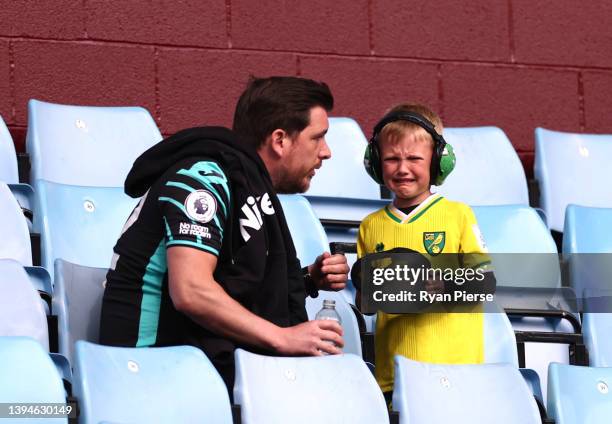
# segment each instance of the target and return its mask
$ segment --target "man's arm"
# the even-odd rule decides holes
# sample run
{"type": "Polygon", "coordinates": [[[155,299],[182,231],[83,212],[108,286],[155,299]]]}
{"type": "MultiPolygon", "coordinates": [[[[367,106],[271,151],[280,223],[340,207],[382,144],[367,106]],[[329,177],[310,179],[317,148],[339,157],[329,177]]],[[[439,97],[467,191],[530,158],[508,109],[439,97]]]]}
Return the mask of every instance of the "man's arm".
{"type": "Polygon", "coordinates": [[[332,354],[341,353],[340,349],[343,345],[341,325],[332,321],[309,321],[292,327],[282,328],[252,313],[228,295],[222,287],[214,280],[213,274],[218,260],[214,255],[190,247],[172,246],[167,251],[170,296],[176,309],[185,314],[200,325],[215,333],[236,341],[274,351],[284,355],[322,355],[321,351],[332,354]],[[338,347],[324,340],[332,340],[338,347]]]}

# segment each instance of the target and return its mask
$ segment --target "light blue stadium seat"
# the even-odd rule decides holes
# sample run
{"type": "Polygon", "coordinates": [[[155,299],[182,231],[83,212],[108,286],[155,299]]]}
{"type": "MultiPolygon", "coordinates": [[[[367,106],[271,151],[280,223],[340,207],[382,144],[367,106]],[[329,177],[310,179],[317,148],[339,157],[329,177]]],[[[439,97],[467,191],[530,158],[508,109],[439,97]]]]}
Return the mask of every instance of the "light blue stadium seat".
{"type": "Polygon", "coordinates": [[[498,286],[531,287],[541,287],[556,288],[561,286],[561,277],[556,245],[543,221],[535,210],[526,205],[502,205],[498,206],[478,206],[472,207],[489,252],[492,254],[498,286]]]}
{"type": "MultiPolygon", "coordinates": [[[[0,221],[0,236],[3,240],[0,244],[0,259],[11,259],[17,261],[23,266],[35,289],[48,296],[49,300],[52,293],[52,287],[50,277],[47,271],[42,267],[32,266],[32,256],[30,238],[28,230],[28,226],[19,206],[5,183],[0,182],[0,209],[2,218],[0,221]]],[[[49,312],[48,305],[46,311],[49,312]]]]}
{"type": "Polygon", "coordinates": [[[612,244],[606,230],[612,223],[612,208],[600,208],[581,206],[570,204],[566,210],[563,238],[563,246],[564,256],[568,264],[568,272],[571,285],[578,294],[584,308],[583,323],[584,341],[589,353],[589,362],[591,366],[601,367],[606,366],[612,366],[612,340],[609,335],[612,330],[612,305],[610,301],[612,286],[612,268],[609,257],[612,252],[612,244]]]}
{"type": "Polygon", "coordinates": [[[572,204],[567,206],[564,225],[563,236],[563,251],[565,254],[580,253],[612,253],[612,239],[603,232],[612,226],[612,208],[603,208],[589,207],[572,204]]]}
{"type": "Polygon", "coordinates": [[[45,307],[38,292],[31,282],[21,263],[11,259],[0,259],[0,336],[27,336],[37,341],[45,351],[49,352],[49,340],[48,327],[45,307]]]}
{"type": "Polygon", "coordinates": [[[595,368],[552,363],[549,368],[549,378],[547,411],[549,417],[553,418],[556,424],[593,424],[610,423],[612,415],[612,368],[595,368]]]}
{"type": "Polygon", "coordinates": [[[491,254],[498,286],[523,287],[539,287],[556,288],[561,286],[561,275],[557,253],[557,247],[546,226],[536,211],[528,206],[520,205],[502,205],[500,206],[476,206],[472,208],[488,249],[491,254]]]}
{"type": "Polygon", "coordinates": [[[612,208],[597,208],[574,205],[568,205],[565,218],[563,241],[563,253],[568,265],[569,280],[577,295],[582,298],[586,289],[612,289],[612,264],[610,260],[610,254],[612,254],[612,242],[607,232],[612,225],[612,208]]]}
{"type": "Polygon", "coordinates": [[[30,100],[28,107],[28,129],[26,141],[28,150],[31,156],[31,182],[39,180],[79,186],[108,187],[123,187],[124,180],[134,161],[141,153],[163,138],[149,113],[142,107],[99,107],[62,105],[30,100]]]}
{"type": "Polygon", "coordinates": [[[484,363],[509,363],[518,369],[518,359],[516,341],[513,329],[509,319],[502,309],[498,307],[495,303],[487,302],[484,306],[484,318],[483,322],[484,328],[484,363]]]}
{"type": "Polygon", "coordinates": [[[453,146],[457,159],[456,167],[442,185],[434,189],[449,199],[463,202],[472,205],[499,205],[514,204],[529,205],[529,200],[526,176],[519,157],[507,136],[499,127],[469,127],[467,128],[445,128],[443,134],[447,142],[453,146]]]}
{"type": "Polygon", "coordinates": [[[583,318],[583,327],[584,341],[589,354],[589,364],[594,367],[612,367],[612,337],[609,336],[612,334],[612,313],[593,312],[595,313],[584,313],[583,318]]]}
{"type": "Polygon", "coordinates": [[[358,356],[350,354],[315,357],[277,357],[258,355],[237,348],[235,353],[236,365],[236,379],[234,387],[234,400],[241,408],[242,424],[261,423],[274,424],[350,423],[354,424],[389,423],[388,414],[382,393],[367,366],[358,356]]]}
{"type": "Polygon", "coordinates": [[[381,200],[380,186],[367,175],[363,163],[364,152],[367,145],[367,140],[357,122],[350,118],[337,118],[329,118],[329,130],[326,136],[326,140],[330,148],[332,155],[331,159],[325,161],[312,180],[310,188],[305,194],[315,212],[316,216],[323,222],[330,241],[356,242],[356,232],[349,229],[350,225],[332,227],[330,222],[337,221],[353,222],[353,226],[357,225],[364,217],[386,205],[389,201],[381,200]]]}
{"type": "MultiPolygon", "coordinates": [[[[329,252],[329,246],[325,232],[321,224],[315,215],[307,200],[301,195],[282,195],[279,196],[298,256],[303,266],[313,263],[319,255],[325,251],[329,252]]],[[[358,322],[353,311],[348,303],[350,295],[337,292],[320,291],[317,298],[306,297],[306,306],[308,315],[311,320],[322,307],[323,299],[331,299],[336,301],[336,309],[341,318],[344,332],[344,352],[357,354],[361,357],[362,351],[358,322]]]]}
{"type": "Polygon", "coordinates": [[[493,253],[542,253],[557,254],[557,248],[553,239],[536,210],[528,206],[515,204],[517,205],[480,206],[472,206],[489,251],[493,253]]]}
{"type": "MultiPolygon", "coordinates": [[[[363,163],[365,149],[367,145],[367,140],[357,122],[350,118],[343,118],[338,117],[329,119],[329,130],[325,137],[331,151],[332,157],[324,162],[322,167],[317,171],[309,189],[305,194],[308,198],[312,196],[332,198],[371,199],[380,199],[380,189],[378,184],[372,180],[366,172],[363,163]]],[[[313,206],[317,213],[317,207],[313,206]]]]}
{"type": "Polygon", "coordinates": [[[584,342],[588,350],[589,356],[589,365],[596,367],[612,367],[612,333],[612,288],[608,289],[591,289],[584,290],[584,303],[583,326],[584,342]]]}
{"type": "Polygon", "coordinates": [[[0,236],[2,240],[0,244],[0,258],[11,258],[16,260],[26,266],[32,266],[32,255],[28,225],[19,205],[11,192],[5,183],[0,181],[0,209],[2,218],[0,221],[0,236]]]}
{"type": "Polygon", "coordinates": [[[1,116],[0,119],[0,181],[10,184],[19,183],[18,172],[18,167],[16,153],[14,143],[7,127],[1,116]]]}
{"type": "MultiPolygon", "coordinates": [[[[503,205],[499,206],[480,206],[472,207],[491,256],[497,281],[496,302],[506,309],[539,310],[557,312],[565,311],[574,313],[573,320],[579,323],[574,293],[569,289],[561,286],[561,273],[556,245],[550,233],[538,213],[527,205],[503,205]]],[[[552,361],[569,363],[568,346],[563,344],[526,342],[525,347],[525,366],[532,368],[537,372],[545,389],[548,365],[552,361]]],[[[511,315],[511,322],[514,329],[520,331],[571,333],[575,331],[573,324],[566,319],[556,318],[545,318],[511,315]]]]}
{"type": "Polygon", "coordinates": [[[138,201],[124,194],[122,187],[82,187],[43,182],[37,185],[37,199],[46,200],[37,208],[38,214],[44,221],[40,223],[42,227],[41,241],[42,263],[52,274],[54,260],[60,258],[79,265],[94,267],[110,267],[113,248],[122,231],[123,227],[138,201]]]}
{"type": "MultiPolygon", "coordinates": [[[[27,337],[0,337],[0,403],[52,403],[65,404],[66,400],[64,390],[61,379],[49,356],[37,342],[27,337]]],[[[3,423],[21,424],[26,423],[57,424],[69,422],[66,418],[42,418],[32,419],[17,418],[13,419],[2,419],[3,423]]]]}
{"type": "Polygon", "coordinates": [[[448,423],[463,424],[485,423],[508,424],[539,424],[541,421],[537,405],[527,385],[516,367],[508,364],[456,365],[441,365],[424,363],[410,360],[397,354],[395,358],[395,383],[393,395],[393,409],[400,412],[400,424],[413,424],[417,423],[438,424],[448,423]]]}
{"type": "Polygon", "coordinates": [[[595,207],[612,207],[612,194],[606,182],[608,178],[607,159],[612,153],[612,135],[598,135],[569,133],[547,130],[543,128],[535,128],[535,152],[534,175],[539,182],[540,192],[540,204],[547,216],[549,228],[556,231],[563,231],[564,216],[567,205],[572,204],[595,207]]]}
{"type": "Polygon", "coordinates": [[[101,307],[107,268],[94,268],[77,265],[58,258],[55,262],[55,281],[53,301],[53,309],[58,318],[59,352],[71,361],[74,356],[75,342],[79,339],[97,343],[99,339],[99,326],[101,307]]]}
{"type": "Polygon", "coordinates": [[[126,348],[102,346],[79,340],[76,345],[74,392],[80,403],[81,417],[80,422],[86,424],[104,422],[129,423],[189,423],[193,422],[232,423],[231,407],[227,390],[220,376],[202,351],[190,346],[180,346],[160,348],[126,348]]]}
{"type": "Polygon", "coordinates": [[[11,136],[1,116],[0,119],[0,182],[6,183],[15,197],[21,208],[28,214],[33,212],[33,190],[31,185],[19,183],[19,178],[17,158],[14,144],[11,136]]]}
{"type": "Polygon", "coordinates": [[[145,109],[137,107],[96,107],[60,105],[31,100],[28,106],[28,129],[26,143],[31,159],[31,179],[36,192],[36,212],[33,227],[41,233],[43,264],[52,272],[54,259],[60,258],[85,266],[109,267],[113,247],[128,216],[137,201],[122,193],[124,180],[135,159],[144,151],[162,138],[151,116],[145,109]]]}

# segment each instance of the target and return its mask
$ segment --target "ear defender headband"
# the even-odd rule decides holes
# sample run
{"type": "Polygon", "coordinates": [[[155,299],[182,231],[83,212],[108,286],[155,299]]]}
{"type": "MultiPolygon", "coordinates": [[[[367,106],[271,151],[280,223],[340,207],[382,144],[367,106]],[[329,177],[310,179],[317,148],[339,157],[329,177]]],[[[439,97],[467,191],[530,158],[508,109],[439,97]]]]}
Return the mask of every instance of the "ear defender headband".
{"type": "Polygon", "coordinates": [[[437,186],[441,185],[455,167],[456,159],[452,146],[446,142],[441,134],[437,133],[433,124],[423,116],[417,113],[411,112],[396,112],[385,115],[375,126],[364,155],[364,164],[366,171],[378,184],[383,185],[382,170],[378,138],[384,127],[391,122],[402,121],[410,122],[419,126],[426,130],[431,136],[434,142],[434,146],[430,171],[430,183],[437,186]]]}

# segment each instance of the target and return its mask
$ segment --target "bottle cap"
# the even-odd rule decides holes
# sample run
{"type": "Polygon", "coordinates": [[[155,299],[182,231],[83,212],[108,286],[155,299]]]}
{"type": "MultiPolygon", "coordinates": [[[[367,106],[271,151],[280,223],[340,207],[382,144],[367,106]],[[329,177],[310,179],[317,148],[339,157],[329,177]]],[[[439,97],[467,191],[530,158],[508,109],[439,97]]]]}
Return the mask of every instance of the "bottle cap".
{"type": "Polygon", "coordinates": [[[323,307],[331,307],[335,308],[335,304],[336,304],[335,300],[329,299],[325,299],[323,302],[323,307]]]}

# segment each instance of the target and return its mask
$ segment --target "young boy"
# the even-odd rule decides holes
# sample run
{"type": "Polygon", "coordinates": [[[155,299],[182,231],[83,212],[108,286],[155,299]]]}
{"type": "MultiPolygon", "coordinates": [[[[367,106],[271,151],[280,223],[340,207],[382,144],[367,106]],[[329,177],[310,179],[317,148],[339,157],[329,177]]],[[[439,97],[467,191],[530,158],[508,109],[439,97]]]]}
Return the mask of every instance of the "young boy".
{"type": "MultiPolygon", "coordinates": [[[[400,104],[390,110],[376,126],[365,157],[366,170],[380,184],[384,184],[394,195],[393,203],[367,216],[360,225],[357,247],[359,256],[400,247],[413,249],[425,255],[435,267],[441,253],[468,254],[484,254],[486,250],[473,211],[465,204],[448,200],[430,191],[431,185],[440,185],[454,166],[453,150],[442,138],[442,123],[439,117],[423,105],[400,104]]],[[[393,357],[397,354],[422,362],[453,364],[483,362],[483,317],[479,303],[469,306],[471,312],[453,313],[389,314],[378,311],[375,343],[376,379],[389,403],[393,389],[394,371],[393,357]]],[[[489,266],[486,261],[479,263],[476,258],[483,259],[483,255],[464,255],[465,261],[459,261],[461,255],[451,256],[458,259],[456,266],[474,268],[489,266]]],[[[428,291],[439,292],[441,283],[429,282],[428,291]]],[[[450,255],[446,255],[444,262],[449,260],[450,255]]]]}

